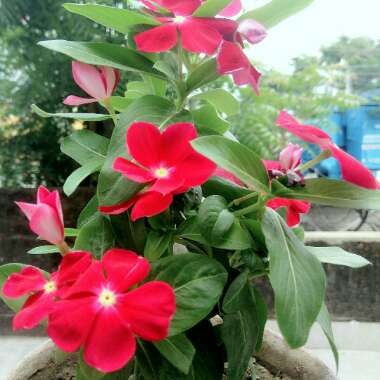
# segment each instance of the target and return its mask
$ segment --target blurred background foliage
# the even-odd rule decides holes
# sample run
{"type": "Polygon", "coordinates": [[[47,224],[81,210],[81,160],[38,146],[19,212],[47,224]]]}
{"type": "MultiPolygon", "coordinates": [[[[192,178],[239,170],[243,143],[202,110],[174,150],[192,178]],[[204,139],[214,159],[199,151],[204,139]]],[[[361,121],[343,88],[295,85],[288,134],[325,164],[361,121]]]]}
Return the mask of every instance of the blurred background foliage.
{"type": "MultiPolygon", "coordinates": [[[[70,63],[67,58],[38,46],[37,41],[57,38],[86,41],[106,40],[123,43],[124,37],[87,20],[66,12],[61,5],[66,1],[58,0],[0,0],[0,108],[0,187],[35,186],[41,182],[49,186],[61,186],[74,167],[73,161],[61,154],[59,148],[59,141],[75,128],[82,128],[81,124],[61,119],[43,119],[29,111],[33,103],[50,112],[60,112],[68,109],[61,103],[65,96],[72,93],[80,95],[80,90],[72,80],[70,63]]],[[[304,120],[322,120],[335,108],[344,108],[357,105],[360,101],[357,95],[379,87],[379,78],[373,67],[380,61],[380,42],[365,38],[342,38],[333,45],[322,49],[319,57],[300,57],[294,60],[294,73],[290,75],[277,72],[258,63],[259,68],[263,73],[260,97],[256,96],[250,88],[235,88],[228,79],[222,79],[217,83],[227,88],[241,100],[241,113],[230,119],[232,131],[242,142],[267,159],[274,158],[287,141],[281,130],[274,126],[278,111],[285,108],[293,111],[296,116],[304,120]]],[[[125,7],[125,2],[114,0],[96,0],[101,4],[125,7]]],[[[86,126],[101,133],[104,125],[98,123],[86,126]]],[[[98,106],[91,105],[90,112],[96,112],[98,106]]]]}

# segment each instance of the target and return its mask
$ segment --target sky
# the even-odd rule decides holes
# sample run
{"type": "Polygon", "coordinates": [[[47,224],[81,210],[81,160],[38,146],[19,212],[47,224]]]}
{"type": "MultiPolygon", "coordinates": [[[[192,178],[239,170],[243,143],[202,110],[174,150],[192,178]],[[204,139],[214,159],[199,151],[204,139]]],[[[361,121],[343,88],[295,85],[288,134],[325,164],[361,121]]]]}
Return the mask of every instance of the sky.
{"type": "MultiPolygon", "coordinates": [[[[366,36],[374,39],[380,39],[380,0],[314,0],[313,4],[301,12],[269,30],[269,35],[264,41],[250,49],[249,54],[251,58],[283,72],[291,73],[292,69],[292,58],[302,55],[316,55],[321,47],[330,45],[344,35],[352,37],[366,36]]],[[[242,0],[246,10],[250,10],[265,2],[265,0],[242,0]]]]}

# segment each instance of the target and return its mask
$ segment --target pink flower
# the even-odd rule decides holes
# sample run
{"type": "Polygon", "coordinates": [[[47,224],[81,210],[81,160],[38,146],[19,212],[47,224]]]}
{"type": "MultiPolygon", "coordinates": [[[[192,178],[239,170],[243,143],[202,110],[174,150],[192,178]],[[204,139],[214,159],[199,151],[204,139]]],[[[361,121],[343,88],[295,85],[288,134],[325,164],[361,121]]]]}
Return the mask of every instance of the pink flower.
{"type": "Polygon", "coordinates": [[[254,67],[244,53],[241,47],[236,43],[228,41],[223,41],[218,54],[217,61],[219,73],[224,74],[231,74],[235,83],[239,86],[247,85],[251,85],[257,95],[259,92],[259,82],[261,75],[254,67]]]}
{"type": "Polygon", "coordinates": [[[119,71],[113,68],[104,66],[100,66],[99,69],[94,66],[80,62],[74,61],[72,64],[72,71],[74,80],[81,89],[88,94],[92,98],[85,98],[72,95],[68,96],[64,101],[64,104],[74,106],[78,106],[80,105],[103,101],[111,97],[118,84],[120,77],[119,71]]]}
{"type": "Polygon", "coordinates": [[[37,193],[37,204],[34,204],[22,202],[16,202],[16,203],[29,220],[30,229],[40,237],[45,240],[56,245],[60,244],[64,238],[64,224],[61,203],[58,191],[49,192],[45,187],[40,186],[37,193]]]}
{"type": "Polygon", "coordinates": [[[372,175],[371,171],[354,158],[334,144],[330,136],[326,133],[315,126],[307,125],[303,125],[286,112],[282,111],[277,120],[278,126],[285,129],[302,140],[309,143],[318,145],[323,150],[329,150],[334,158],[339,162],[341,168],[342,176],[345,180],[359,186],[370,189],[379,189],[379,184],[375,177],[372,175]]]}
{"type": "Polygon", "coordinates": [[[150,281],[137,288],[134,286],[145,279],[150,270],[148,261],[132,252],[120,249],[114,249],[107,252],[101,261],[94,260],[90,267],[72,287],[63,299],[57,302],[55,310],[49,317],[48,334],[58,347],[67,352],[73,352],[83,347],[83,357],[87,364],[103,372],[110,372],[118,370],[125,366],[135,353],[136,347],[136,336],[149,341],[157,341],[167,338],[170,323],[176,308],[175,295],[172,287],[165,282],[157,281],[150,281]]]}
{"type": "Polygon", "coordinates": [[[233,183],[240,186],[244,186],[244,185],[240,179],[230,172],[222,168],[219,167],[215,170],[214,175],[222,178],[228,180],[233,183]]]}
{"type": "Polygon", "coordinates": [[[52,274],[47,279],[42,272],[37,268],[30,266],[23,268],[21,272],[11,274],[3,286],[2,290],[5,297],[12,298],[18,298],[27,295],[29,295],[22,308],[16,315],[13,320],[13,330],[26,329],[31,329],[35,327],[52,312],[55,306],[55,302],[58,295],[65,292],[91,263],[91,254],[84,252],[73,252],[66,255],[63,259],[57,272],[52,274]]]}
{"type": "Polygon", "coordinates": [[[152,216],[160,213],[170,206],[174,195],[186,192],[189,188],[201,185],[212,175],[216,167],[214,163],[195,151],[189,142],[197,137],[197,132],[193,124],[187,123],[178,123],[169,126],[161,133],[158,127],[152,124],[144,122],[136,122],[131,125],[127,132],[127,145],[129,153],[135,162],[119,157],[114,162],[114,170],[121,173],[128,178],[133,181],[147,185],[148,189],[122,204],[109,207],[100,206],[101,212],[114,214],[123,212],[134,205],[132,216],[133,220],[146,216],[152,216]]]}
{"type": "Polygon", "coordinates": [[[289,227],[294,227],[300,223],[300,214],[307,214],[310,210],[310,203],[305,201],[298,200],[294,200],[282,198],[275,198],[267,201],[267,206],[275,210],[279,208],[286,207],[286,220],[289,227]]]}
{"type": "Polygon", "coordinates": [[[251,19],[247,19],[240,22],[237,31],[240,35],[242,38],[246,39],[249,43],[254,44],[256,44],[260,42],[266,38],[267,34],[266,28],[261,24],[255,20],[251,19]]]}

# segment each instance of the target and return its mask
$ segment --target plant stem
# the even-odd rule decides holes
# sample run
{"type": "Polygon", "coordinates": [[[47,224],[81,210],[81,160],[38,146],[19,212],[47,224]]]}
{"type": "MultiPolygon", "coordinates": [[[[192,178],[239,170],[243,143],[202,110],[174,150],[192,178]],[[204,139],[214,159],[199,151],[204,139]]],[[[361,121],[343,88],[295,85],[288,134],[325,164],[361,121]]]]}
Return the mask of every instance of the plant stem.
{"type": "Polygon", "coordinates": [[[111,116],[114,124],[116,127],[117,117],[117,116],[115,111],[111,103],[111,101],[109,97],[108,99],[104,100],[103,103],[108,112],[111,116]]]}
{"type": "Polygon", "coordinates": [[[70,252],[71,251],[70,248],[64,240],[63,241],[57,244],[57,248],[59,249],[61,255],[64,256],[70,252]]]}
{"type": "Polygon", "coordinates": [[[238,206],[239,204],[256,196],[257,196],[257,192],[253,192],[251,193],[246,195],[239,198],[234,199],[233,201],[228,204],[228,207],[230,207],[234,205],[238,206]]]}
{"type": "Polygon", "coordinates": [[[305,171],[313,167],[322,161],[332,156],[331,151],[329,150],[323,150],[319,155],[310,161],[309,161],[297,168],[297,170],[301,172],[304,171],[305,171]]]}

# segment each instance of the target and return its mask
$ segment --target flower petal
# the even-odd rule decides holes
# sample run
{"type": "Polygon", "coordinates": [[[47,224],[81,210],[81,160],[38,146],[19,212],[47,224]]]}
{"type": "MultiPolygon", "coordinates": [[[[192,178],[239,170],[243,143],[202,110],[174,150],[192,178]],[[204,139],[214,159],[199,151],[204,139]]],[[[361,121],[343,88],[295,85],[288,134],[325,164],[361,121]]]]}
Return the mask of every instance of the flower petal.
{"type": "Polygon", "coordinates": [[[113,308],[104,309],[98,313],[84,346],[84,359],[87,364],[102,372],[111,372],[116,371],[124,367],[131,359],[135,353],[136,347],[136,341],[130,329],[121,321],[117,311],[113,308]]]}
{"type": "Polygon", "coordinates": [[[121,173],[132,181],[140,183],[146,183],[151,181],[155,179],[155,178],[150,172],[126,159],[121,157],[117,157],[113,165],[113,169],[118,172],[121,173]]]}
{"type": "Polygon", "coordinates": [[[177,176],[175,172],[172,174],[168,176],[170,177],[166,178],[161,178],[155,181],[153,185],[150,187],[149,191],[161,193],[161,194],[166,195],[175,191],[179,188],[183,186],[185,182],[184,178],[180,176],[177,176]]]}
{"type": "Polygon", "coordinates": [[[189,156],[184,160],[177,166],[178,176],[184,178],[184,186],[189,187],[199,186],[200,185],[207,181],[217,168],[216,164],[202,155],[196,152],[195,152],[190,156],[189,156]]]}
{"type": "Polygon", "coordinates": [[[275,198],[267,201],[267,206],[275,210],[282,207],[286,207],[286,220],[289,227],[294,227],[300,223],[300,214],[304,214],[310,212],[310,203],[305,201],[288,199],[282,198],[275,198]]]}
{"type": "Polygon", "coordinates": [[[106,89],[100,73],[98,69],[94,66],[82,62],[76,61],[72,61],[72,69],[73,77],[78,86],[89,95],[93,98],[99,100],[105,99],[107,96],[106,89]]]}
{"type": "Polygon", "coordinates": [[[171,23],[159,26],[138,34],[134,37],[137,48],[137,50],[144,52],[150,52],[154,53],[163,52],[172,49],[176,45],[178,40],[177,31],[177,27],[175,23],[171,23]]]}
{"type": "Polygon", "coordinates": [[[148,191],[140,196],[136,202],[131,214],[132,221],[136,220],[143,217],[151,217],[161,213],[167,209],[171,204],[173,200],[172,194],[163,195],[157,192],[150,192],[148,191]]]}
{"type": "Polygon", "coordinates": [[[38,235],[43,239],[53,244],[57,244],[61,242],[64,238],[64,228],[61,221],[60,217],[57,213],[55,209],[48,205],[44,204],[38,204],[36,209],[30,221],[29,225],[32,231],[38,235]]]}
{"type": "Polygon", "coordinates": [[[43,186],[40,186],[37,193],[37,203],[41,203],[46,204],[50,206],[56,211],[60,218],[62,224],[63,226],[63,215],[61,202],[59,192],[56,190],[50,192],[50,191],[43,186]]]}
{"type": "Polygon", "coordinates": [[[125,212],[129,209],[130,209],[133,204],[141,197],[141,194],[138,194],[133,197],[127,201],[122,203],[110,206],[99,206],[98,208],[101,213],[109,215],[118,215],[125,212]]]}
{"type": "Polygon", "coordinates": [[[166,128],[162,134],[161,138],[160,151],[160,158],[162,162],[170,167],[176,164],[195,151],[193,149],[189,142],[194,139],[198,136],[197,131],[195,127],[192,123],[177,123],[171,125],[166,128]]]}
{"type": "Polygon", "coordinates": [[[30,221],[38,206],[35,204],[28,203],[24,202],[15,202],[16,204],[21,210],[25,215],[29,221],[30,221]]]}
{"type": "Polygon", "coordinates": [[[160,145],[161,135],[158,127],[153,124],[144,122],[134,122],[129,128],[127,132],[127,144],[130,155],[139,163],[144,166],[149,168],[149,167],[160,164],[160,145]]]}
{"type": "Polygon", "coordinates": [[[230,172],[222,168],[218,167],[213,174],[214,175],[222,178],[228,180],[233,183],[240,186],[244,186],[243,182],[233,174],[230,172]]]}
{"type": "Polygon", "coordinates": [[[111,249],[106,252],[102,260],[102,264],[107,276],[107,278],[113,285],[113,290],[120,292],[126,291],[128,289],[132,286],[144,280],[149,273],[150,269],[149,261],[132,251],[121,249],[111,249]]]}
{"type": "Polygon", "coordinates": [[[47,331],[49,336],[59,348],[66,352],[72,352],[77,351],[85,340],[92,327],[93,322],[96,315],[94,308],[94,304],[96,301],[96,297],[92,296],[88,297],[68,300],[63,300],[56,303],[54,311],[49,316],[49,321],[47,331]]]}
{"type": "Polygon", "coordinates": [[[251,65],[248,69],[240,70],[232,73],[234,81],[238,86],[247,85],[251,85],[254,91],[258,96],[259,94],[259,81],[261,77],[261,73],[257,71],[255,67],[251,65]]]}
{"type": "Polygon", "coordinates": [[[201,0],[154,0],[156,3],[165,8],[169,10],[173,13],[178,16],[187,16],[193,14],[196,9],[201,5],[201,0]]]}
{"type": "Polygon", "coordinates": [[[221,46],[218,55],[217,59],[218,69],[221,74],[226,74],[250,68],[250,63],[248,59],[245,55],[241,48],[237,44],[228,41],[224,41],[221,46]]]}
{"type": "Polygon", "coordinates": [[[22,308],[15,316],[13,320],[13,330],[15,331],[21,329],[31,329],[35,327],[49,315],[53,311],[55,304],[52,294],[43,294],[43,292],[39,292],[29,297],[25,303],[22,308]]]}
{"type": "Polygon", "coordinates": [[[98,102],[98,100],[93,98],[85,98],[73,95],[69,95],[71,96],[66,97],[63,102],[65,105],[74,106],[79,106],[85,104],[89,104],[93,103],[98,102]]]}
{"type": "Polygon", "coordinates": [[[213,55],[219,46],[223,39],[221,34],[215,29],[210,26],[205,22],[199,21],[196,19],[188,19],[178,25],[181,35],[181,43],[183,48],[188,51],[196,53],[204,53],[209,55],[213,55]]]}
{"type": "Polygon", "coordinates": [[[242,7],[241,0],[232,0],[229,5],[222,10],[219,14],[221,16],[228,17],[232,17],[237,15],[242,9],[242,7]]]}
{"type": "Polygon", "coordinates": [[[256,44],[260,42],[267,37],[267,32],[264,26],[255,20],[251,19],[247,19],[240,22],[238,29],[238,32],[247,40],[252,44],[256,44]]]}
{"type": "Polygon", "coordinates": [[[4,284],[2,290],[4,295],[9,298],[17,298],[29,293],[38,291],[42,290],[44,286],[47,281],[44,276],[42,272],[37,268],[32,266],[28,266],[23,268],[20,273],[12,273],[8,278],[4,284]]]}
{"type": "Polygon", "coordinates": [[[153,341],[161,340],[167,337],[170,323],[176,309],[175,295],[172,287],[167,283],[160,281],[151,281],[126,294],[119,308],[120,312],[123,317],[131,327],[133,333],[146,340],[153,341]]]}
{"type": "Polygon", "coordinates": [[[117,85],[120,78],[120,76],[119,71],[107,66],[101,66],[100,69],[100,74],[103,80],[104,85],[106,90],[106,97],[110,97],[114,91],[117,85]]]}

